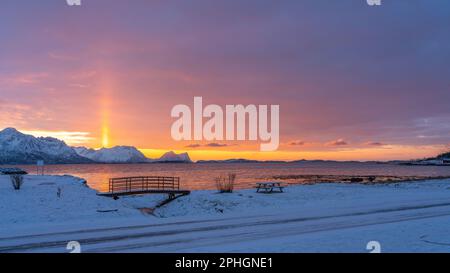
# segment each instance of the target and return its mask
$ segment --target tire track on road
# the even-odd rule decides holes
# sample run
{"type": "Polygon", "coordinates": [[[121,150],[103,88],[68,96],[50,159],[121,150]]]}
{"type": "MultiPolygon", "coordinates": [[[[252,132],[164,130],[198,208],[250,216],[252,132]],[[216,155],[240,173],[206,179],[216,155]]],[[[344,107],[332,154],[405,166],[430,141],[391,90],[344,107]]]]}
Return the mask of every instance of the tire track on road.
{"type": "MultiPolygon", "coordinates": [[[[209,231],[214,231],[247,227],[269,225],[276,225],[301,222],[313,221],[337,218],[346,217],[353,217],[404,211],[410,211],[424,209],[428,209],[440,207],[450,207],[450,204],[450,202],[411,206],[404,206],[392,208],[387,208],[368,211],[325,216],[299,217],[295,218],[279,219],[262,221],[239,223],[228,224],[211,226],[211,225],[193,228],[187,228],[162,231],[156,231],[142,232],[134,234],[122,235],[116,235],[86,238],[78,240],[72,238],[69,240],[61,240],[49,241],[26,244],[0,246],[0,252],[13,252],[32,251],[42,249],[60,248],[64,249],[68,241],[76,240],[83,245],[92,245],[110,242],[117,242],[134,239],[158,237],[209,231]]],[[[102,229],[107,231],[126,230],[142,228],[150,228],[156,225],[148,225],[150,227],[136,226],[108,229],[102,229]]],[[[225,219],[217,220],[193,221],[191,223],[203,223],[225,221],[225,219]]],[[[176,225],[181,222],[176,223],[168,223],[159,225],[176,225]]],[[[102,228],[92,231],[95,233],[101,232],[102,228]]],[[[69,232],[69,234],[78,234],[75,232],[69,232]]],[[[30,235],[30,237],[37,236],[43,235],[30,235]]],[[[238,217],[229,219],[242,219],[238,217]]],[[[84,233],[90,233],[87,229],[84,233]]],[[[64,232],[57,235],[65,235],[64,232]]],[[[437,216],[428,216],[431,217],[439,217],[437,216]]],[[[450,216],[450,208],[448,213],[450,216]]],[[[8,238],[3,239],[8,241],[8,238]]],[[[438,216],[445,216],[446,214],[438,216]]]]}

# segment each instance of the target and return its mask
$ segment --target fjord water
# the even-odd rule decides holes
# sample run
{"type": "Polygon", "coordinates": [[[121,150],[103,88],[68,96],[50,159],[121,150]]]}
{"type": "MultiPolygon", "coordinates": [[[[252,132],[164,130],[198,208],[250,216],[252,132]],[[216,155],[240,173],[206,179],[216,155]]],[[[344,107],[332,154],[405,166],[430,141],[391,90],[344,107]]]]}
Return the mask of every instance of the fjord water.
{"type": "MultiPolygon", "coordinates": [[[[450,176],[450,166],[409,166],[390,164],[364,163],[356,162],[301,162],[299,163],[213,163],[191,164],[99,164],[73,165],[51,165],[45,166],[45,174],[52,175],[62,175],[66,174],[81,177],[87,180],[89,186],[100,191],[107,191],[109,178],[136,176],[176,176],[181,178],[181,184],[182,188],[194,190],[207,189],[215,189],[215,178],[230,173],[237,173],[236,188],[252,188],[255,182],[273,180],[272,176],[287,175],[343,175],[410,176],[450,176]]],[[[36,173],[36,166],[18,166],[32,174],[36,173]]]]}

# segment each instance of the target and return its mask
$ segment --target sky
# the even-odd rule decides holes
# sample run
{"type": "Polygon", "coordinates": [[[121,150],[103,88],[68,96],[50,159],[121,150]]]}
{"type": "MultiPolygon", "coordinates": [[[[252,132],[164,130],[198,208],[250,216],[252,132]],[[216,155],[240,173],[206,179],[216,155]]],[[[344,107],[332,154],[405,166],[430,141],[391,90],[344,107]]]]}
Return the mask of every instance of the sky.
{"type": "Polygon", "coordinates": [[[83,0],[80,7],[69,7],[64,0],[2,0],[0,12],[0,128],[13,127],[29,134],[61,138],[70,145],[96,148],[129,145],[139,147],[148,157],[156,157],[169,150],[187,151],[194,160],[209,159],[244,158],[266,160],[321,159],[345,160],[388,160],[429,157],[450,148],[450,2],[446,0],[386,0],[378,7],[368,6],[364,0],[245,0],[194,0],[190,1],[154,0],[83,0]],[[170,114],[172,107],[178,104],[193,105],[194,96],[202,96],[205,104],[280,105],[280,146],[276,152],[259,152],[259,141],[176,141],[171,138],[170,129],[174,121],[170,114]]]}

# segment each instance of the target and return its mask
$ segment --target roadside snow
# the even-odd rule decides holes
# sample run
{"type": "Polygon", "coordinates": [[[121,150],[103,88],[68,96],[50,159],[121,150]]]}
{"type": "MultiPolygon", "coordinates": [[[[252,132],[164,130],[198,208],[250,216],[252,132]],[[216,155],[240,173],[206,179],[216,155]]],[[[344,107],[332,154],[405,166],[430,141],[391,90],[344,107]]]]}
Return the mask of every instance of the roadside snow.
{"type": "MultiPolygon", "coordinates": [[[[321,184],[297,186],[293,186],[286,188],[284,193],[268,194],[260,194],[253,190],[240,190],[230,194],[220,194],[215,191],[208,190],[202,191],[193,191],[190,195],[177,199],[161,208],[155,210],[154,215],[161,218],[178,217],[229,216],[246,214],[257,215],[284,213],[292,211],[307,213],[315,213],[322,210],[331,212],[344,211],[349,209],[378,208],[392,204],[409,204],[413,199],[416,204],[425,201],[444,199],[450,197],[450,180],[433,180],[420,182],[376,185],[348,184],[321,184]]],[[[136,217],[150,218],[157,222],[158,218],[144,214],[138,209],[145,208],[153,208],[167,196],[161,195],[150,195],[123,197],[116,201],[109,198],[97,196],[96,191],[88,187],[83,179],[70,176],[42,176],[26,175],[23,187],[20,191],[15,191],[12,187],[8,176],[0,176],[0,226],[13,225],[18,226],[26,224],[51,223],[86,220],[99,222],[109,219],[136,217]]]]}
{"type": "Polygon", "coordinates": [[[26,175],[24,178],[24,183],[21,190],[17,191],[13,189],[10,181],[9,176],[0,176],[0,227],[10,226],[12,228],[18,228],[22,226],[31,224],[54,223],[58,223],[70,221],[101,221],[112,218],[120,218],[136,216],[142,216],[142,214],[133,206],[122,201],[115,201],[109,198],[101,197],[96,195],[96,191],[89,188],[82,179],[70,176],[38,176],[26,175]]]}
{"type": "Polygon", "coordinates": [[[376,207],[393,204],[416,202],[444,199],[450,197],[450,180],[434,180],[408,183],[371,185],[355,184],[323,184],[292,186],[285,189],[285,193],[267,194],[260,194],[253,190],[243,190],[230,194],[219,194],[214,191],[196,191],[185,197],[178,199],[155,212],[160,216],[164,217],[210,215],[251,213],[256,214],[280,213],[291,211],[314,212],[320,210],[327,210],[332,211],[345,210],[353,208],[376,207]]]}
{"type": "Polygon", "coordinates": [[[7,176],[0,176],[0,252],[66,252],[64,242],[74,240],[81,241],[84,252],[368,252],[365,247],[368,242],[374,240],[382,243],[382,250],[388,252],[450,252],[450,180],[434,180],[410,183],[371,185],[349,184],[322,184],[287,187],[285,194],[258,194],[253,190],[241,190],[231,194],[219,194],[214,191],[193,191],[190,196],[182,197],[155,211],[153,215],[142,213],[139,208],[152,208],[165,197],[161,195],[126,197],[118,200],[97,196],[95,191],[87,187],[82,179],[69,176],[25,176],[25,183],[20,191],[14,191],[7,176]]]}

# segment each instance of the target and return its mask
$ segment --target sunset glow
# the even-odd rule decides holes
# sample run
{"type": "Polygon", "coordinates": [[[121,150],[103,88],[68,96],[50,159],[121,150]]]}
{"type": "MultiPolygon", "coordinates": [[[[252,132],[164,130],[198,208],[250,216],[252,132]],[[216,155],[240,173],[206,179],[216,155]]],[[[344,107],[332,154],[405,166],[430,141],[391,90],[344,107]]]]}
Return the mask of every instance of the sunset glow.
{"type": "MultiPolygon", "coordinates": [[[[171,272],[279,271],[287,267],[300,271],[309,260],[314,268],[325,263],[309,259],[313,253],[444,253],[450,251],[450,12],[450,0],[129,0],[2,0],[0,10],[0,255],[10,253],[71,253],[81,255],[89,253],[139,254],[149,269],[164,268],[171,272]]],[[[334,272],[339,264],[350,266],[354,261],[332,263],[326,258],[334,272]]],[[[95,259],[101,267],[115,262],[95,259]]],[[[54,264],[36,256],[48,268],[54,264]]]]}
{"type": "Polygon", "coordinates": [[[104,126],[102,129],[102,147],[107,148],[109,147],[109,131],[108,127],[104,126]]]}
{"type": "Polygon", "coordinates": [[[304,5],[291,0],[275,8],[269,4],[221,2],[215,7],[202,2],[177,6],[151,1],[137,1],[131,10],[126,2],[116,1],[110,6],[101,1],[88,1],[77,9],[45,1],[41,3],[14,4],[8,3],[2,6],[0,25],[2,48],[0,52],[0,128],[13,127],[37,136],[59,137],[70,145],[97,148],[121,145],[135,146],[153,157],[170,150],[187,151],[195,160],[210,159],[242,158],[268,160],[323,159],[346,160],[383,160],[427,157],[446,150],[450,142],[449,82],[447,77],[450,61],[446,50],[449,43],[448,17],[432,3],[410,6],[405,2],[388,3],[391,8],[377,9],[347,3],[327,3],[326,10],[320,2],[310,1],[304,5]],[[280,146],[276,152],[259,152],[260,141],[173,141],[170,130],[173,120],[170,116],[171,108],[178,104],[192,105],[194,96],[202,96],[206,105],[280,105],[280,146]],[[417,23],[417,16],[437,28],[431,33],[417,23]],[[8,15],[19,12],[28,14],[23,21],[8,15]],[[174,19],[164,15],[167,5],[172,7],[174,19]],[[412,12],[396,15],[388,11],[406,9],[412,12]],[[254,16],[247,26],[249,10],[254,16]],[[364,17],[364,26],[354,24],[364,17]],[[8,39],[12,32],[17,34],[14,40],[8,39]]]}
{"type": "Polygon", "coordinates": [[[95,140],[95,138],[91,137],[91,133],[87,132],[74,132],[54,131],[22,131],[23,133],[31,135],[38,137],[52,137],[57,138],[65,142],[70,145],[83,145],[90,142],[95,140]]]}

